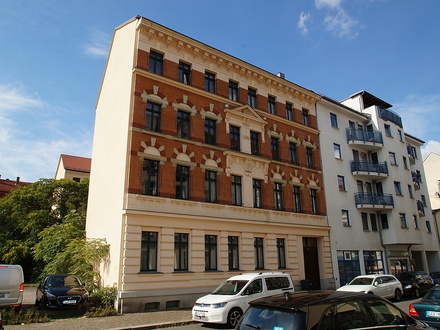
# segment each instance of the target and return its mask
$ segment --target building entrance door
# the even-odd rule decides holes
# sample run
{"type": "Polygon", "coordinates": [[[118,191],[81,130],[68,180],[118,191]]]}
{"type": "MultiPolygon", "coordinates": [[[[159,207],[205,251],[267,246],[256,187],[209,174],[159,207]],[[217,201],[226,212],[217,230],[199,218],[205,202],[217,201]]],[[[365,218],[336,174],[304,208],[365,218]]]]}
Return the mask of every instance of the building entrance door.
{"type": "Polygon", "coordinates": [[[305,274],[306,280],[310,280],[310,289],[315,290],[320,290],[320,273],[319,266],[318,249],[317,238],[303,237],[303,248],[304,262],[305,274]]]}

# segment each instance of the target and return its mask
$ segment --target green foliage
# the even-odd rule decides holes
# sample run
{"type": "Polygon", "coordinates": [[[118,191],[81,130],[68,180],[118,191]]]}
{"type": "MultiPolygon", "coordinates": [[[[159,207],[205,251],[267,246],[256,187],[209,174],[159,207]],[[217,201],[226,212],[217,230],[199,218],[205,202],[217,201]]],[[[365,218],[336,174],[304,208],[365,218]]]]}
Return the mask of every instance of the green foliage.
{"type": "Polygon", "coordinates": [[[96,306],[104,308],[110,307],[114,307],[115,302],[117,297],[117,291],[116,287],[104,287],[94,292],[90,297],[90,301],[94,307],[95,306],[96,306]]]}
{"type": "Polygon", "coordinates": [[[115,308],[113,307],[103,307],[105,308],[97,307],[90,307],[85,314],[86,317],[98,317],[113,316],[118,314],[115,308]]]}
{"type": "Polygon", "coordinates": [[[35,309],[31,308],[25,311],[15,312],[14,309],[5,309],[1,310],[2,317],[4,325],[24,324],[33,323],[42,323],[50,321],[50,320],[46,314],[35,311],[35,309]]]}

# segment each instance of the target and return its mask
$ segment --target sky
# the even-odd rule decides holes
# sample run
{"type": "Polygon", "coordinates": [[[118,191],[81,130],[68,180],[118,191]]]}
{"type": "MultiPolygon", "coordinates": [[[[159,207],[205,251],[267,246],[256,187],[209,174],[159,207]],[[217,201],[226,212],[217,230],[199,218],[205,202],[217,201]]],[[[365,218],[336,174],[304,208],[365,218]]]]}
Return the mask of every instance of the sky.
{"type": "Polygon", "coordinates": [[[421,150],[423,159],[431,152],[440,153],[440,19],[440,0],[185,0],[77,0],[71,1],[49,0],[0,0],[0,178],[32,182],[45,178],[54,178],[60,154],[91,157],[92,151],[95,107],[110,44],[114,29],[137,15],[142,16],[272,73],[283,72],[287,80],[318,93],[339,101],[363,89],[394,106],[390,108],[402,117],[405,132],[426,142],[421,150]]]}

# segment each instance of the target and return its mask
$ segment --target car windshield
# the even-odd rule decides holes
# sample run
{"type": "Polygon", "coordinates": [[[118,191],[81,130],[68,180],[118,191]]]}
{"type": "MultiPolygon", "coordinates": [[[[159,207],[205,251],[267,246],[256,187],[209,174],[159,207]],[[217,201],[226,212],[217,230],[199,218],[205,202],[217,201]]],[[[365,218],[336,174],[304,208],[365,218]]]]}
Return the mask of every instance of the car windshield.
{"type": "Polygon", "coordinates": [[[440,278],[440,273],[432,273],[429,275],[433,278],[440,278]]]}
{"type": "Polygon", "coordinates": [[[78,286],[82,285],[81,281],[75,276],[69,275],[58,275],[56,276],[51,276],[48,278],[47,285],[50,287],[71,287],[78,286]]]}
{"type": "Polygon", "coordinates": [[[433,301],[440,302],[440,290],[430,290],[426,295],[423,300],[428,301],[433,301]]]}
{"type": "Polygon", "coordinates": [[[399,281],[412,281],[414,279],[414,275],[410,273],[399,273],[401,274],[397,274],[396,276],[399,281]]]}
{"type": "Polygon", "coordinates": [[[306,328],[306,316],[308,314],[302,311],[289,312],[255,307],[251,307],[244,316],[238,329],[242,330],[269,329],[281,329],[285,330],[304,329],[306,328]]]}
{"type": "Polygon", "coordinates": [[[249,281],[245,280],[228,280],[224,282],[221,285],[215,289],[212,294],[219,295],[233,295],[238,294],[249,281]]]}
{"type": "Polygon", "coordinates": [[[371,285],[374,279],[372,278],[360,277],[352,280],[348,285],[371,285]]]}

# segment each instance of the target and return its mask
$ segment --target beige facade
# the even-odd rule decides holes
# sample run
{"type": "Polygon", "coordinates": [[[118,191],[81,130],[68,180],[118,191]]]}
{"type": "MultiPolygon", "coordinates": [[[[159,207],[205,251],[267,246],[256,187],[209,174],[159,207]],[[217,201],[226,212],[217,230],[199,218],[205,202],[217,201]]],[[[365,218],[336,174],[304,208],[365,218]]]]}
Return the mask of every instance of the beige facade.
{"type": "Polygon", "coordinates": [[[242,272],[280,270],[290,273],[298,289],[303,279],[312,280],[314,287],[324,289],[334,287],[320,154],[319,133],[316,123],[316,104],[320,96],[286,80],[141,17],[136,17],[115,30],[97,104],[86,231],[89,238],[105,238],[110,245],[110,258],[102,268],[103,285],[116,287],[118,291],[118,306],[121,313],[191,306],[197,298],[209,292],[223,280],[242,272]],[[255,91],[255,100],[249,100],[251,93],[255,91]],[[186,122],[188,133],[181,129],[186,122]],[[182,73],[185,67],[190,67],[190,71],[182,73]],[[213,76],[213,90],[209,84],[213,76]]]}

